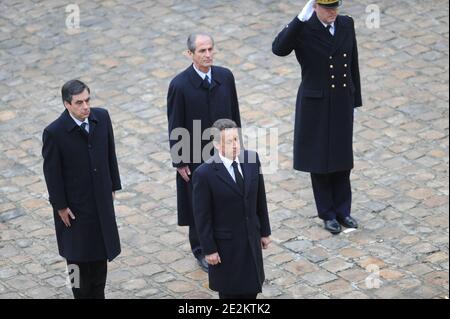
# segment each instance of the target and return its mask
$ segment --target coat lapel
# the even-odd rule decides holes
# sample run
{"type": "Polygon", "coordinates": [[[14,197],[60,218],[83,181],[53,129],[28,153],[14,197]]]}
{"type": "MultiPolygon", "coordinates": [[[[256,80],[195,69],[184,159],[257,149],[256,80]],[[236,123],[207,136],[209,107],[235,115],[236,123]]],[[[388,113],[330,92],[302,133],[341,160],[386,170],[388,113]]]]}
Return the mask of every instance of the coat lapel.
{"type": "Polygon", "coordinates": [[[203,85],[202,84],[203,81],[199,74],[196,72],[192,64],[187,70],[189,75],[190,80],[194,87],[198,89],[199,88],[203,85]]]}
{"type": "MultiPolygon", "coordinates": [[[[226,169],[217,152],[216,151],[213,157],[213,165],[215,165],[216,174],[220,180],[221,180],[237,193],[238,195],[243,196],[237,184],[232,178],[228,171],[226,169]]],[[[244,179],[244,184],[245,182],[245,177],[244,179]]]]}
{"type": "MultiPolygon", "coordinates": [[[[203,80],[200,76],[195,70],[192,64],[188,69],[187,68],[189,74],[190,80],[194,87],[198,89],[202,87],[203,87],[203,80]]],[[[217,71],[216,67],[212,66],[211,69],[211,77],[212,79],[211,84],[209,90],[211,91],[215,89],[217,87],[221,85],[222,81],[221,74],[217,71]]]]}
{"type": "Polygon", "coordinates": [[[215,89],[217,87],[221,85],[222,81],[221,74],[217,71],[216,67],[212,66],[211,69],[211,74],[212,80],[210,89],[211,91],[215,89]]]}
{"type": "Polygon", "coordinates": [[[88,137],[88,135],[86,131],[83,131],[73,119],[70,115],[68,110],[67,109],[62,113],[61,118],[61,119],[63,122],[67,132],[70,133],[74,132],[75,131],[79,131],[79,134],[85,138],[87,139],[88,137]]]}
{"type": "Polygon", "coordinates": [[[91,140],[93,136],[95,129],[98,123],[98,120],[94,113],[92,109],[91,108],[91,112],[89,116],[89,140],[91,140]]]}
{"type": "Polygon", "coordinates": [[[333,46],[333,42],[335,42],[334,38],[324,26],[318,18],[315,12],[308,22],[307,22],[310,28],[314,30],[313,32],[314,36],[318,37],[321,41],[326,43],[331,47],[333,46]]]}
{"type": "Polygon", "coordinates": [[[60,115],[61,121],[65,124],[63,124],[66,129],[67,132],[71,132],[72,131],[78,126],[75,122],[70,115],[68,110],[66,108],[65,111],[60,115]]]}
{"type": "Polygon", "coordinates": [[[350,33],[345,31],[347,27],[346,25],[342,23],[342,19],[338,16],[335,22],[335,28],[334,43],[330,53],[330,55],[334,55],[336,51],[340,48],[342,43],[346,40],[350,33]]]}
{"type": "Polygon", "coordinates": [[[249,193],[251,184],[252,174],[251,165],[248,157],[248,153],[244,151],[239,155],[239,161],[243,172],[244,182],[245,196],[249,193]]]}

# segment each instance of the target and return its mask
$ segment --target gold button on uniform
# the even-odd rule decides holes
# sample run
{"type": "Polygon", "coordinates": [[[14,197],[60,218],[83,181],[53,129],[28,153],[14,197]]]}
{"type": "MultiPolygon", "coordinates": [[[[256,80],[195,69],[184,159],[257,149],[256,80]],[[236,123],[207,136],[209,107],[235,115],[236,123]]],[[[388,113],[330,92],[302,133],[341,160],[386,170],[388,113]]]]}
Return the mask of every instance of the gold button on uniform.
{"type": "Polygon", "coordinates": [[[348,86],[344,83],[343,86],[344,88],[348,86]]]}
{"type": "Polygon", "coordinates": [[[342,75],[345,77],[347,77],[347,74],[342,75]]]}
{"type": "Polygon", "coordinates": [[[343,55],[344,58],[348,56],[347,55],[345,52],[343,55]]]}
{"type": "Polygon", "coordinates": [[[344,67],[347,67],[347,64],[344,64],[344,67]]]}
{"type": "Polygon", "coordinates": [[[334,83],[331,87],[334,89],[335,87],[334,83]]]}
{"type": "Polygon", "coordinates": [[[333,79],[336,77],[333,75],[330,77],[333,79]]]}
{"type": "Polygon", "coordinates": [[[332,65],[330,65],[330,68],[333,69],[335,67],[332,65]]]}

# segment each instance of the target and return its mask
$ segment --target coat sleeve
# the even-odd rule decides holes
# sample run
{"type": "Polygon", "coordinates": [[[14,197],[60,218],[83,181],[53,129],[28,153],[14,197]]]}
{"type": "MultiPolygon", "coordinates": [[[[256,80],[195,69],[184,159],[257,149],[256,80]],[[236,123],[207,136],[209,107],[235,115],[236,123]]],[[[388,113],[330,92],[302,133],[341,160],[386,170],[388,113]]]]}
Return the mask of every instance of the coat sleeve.
{"type": "Polygon", "coordinates": [[[49,195],[49,200],[55,210],[57,211],[68,207],[65,191],[64,182],[62,172],[62,162],[61,155],[56,142],[51,134],[48,130],[44,130],[42,140],[43,140],[42,155],[44,160],[43,163],[43,171],[49,195]]]}
{"type": "Polygon", "coordinates": [[[122,189],[117,158],[115,149],[115,145],[113,129],[111,119],[108,112],[106,112],[108,125],[108,141],[109,161],[110,173],[112,184],[112,191],[116,191],[122,189]]]}
{"type": "Polygon", "coordinates": [[[209,255],[218,252],[217,246],[213,234],[213,221],[212,214],[213,208],[212,201],[212,197],[206,176],[203,176],[199,170],[196,170],[193,175],[193,211],[194,219],[199,239],[204,255],[209,255]]]}
{"type": "Polygon", "coordinates": [[[185,117],[185,106],[184,99],[182,91],[178,88],[176,86],[172,81],[169,86],[167,100],[167,111],[168,123],[169,143],[172,160],[173,167],[182,167],[188,165],[181,161],[176,161],[175,156],[173,156],[177,154],[172,154],[172,149],[174,145],[178,143],[181,139],[181,136],[176,139],[171,139],[171,134],[175,128],[184,128],[186,127],[184,119],[185,117]]]}
{"type": "Polygon", "coordinates": [[[352,75],[353,83],[355,88],[354,99],[355,99],[354,103],[354,107],[358,107],[362,106],[362,100],[361,85],[360,78],[359,63],[358,52],[356,34],[353,26],[354,38],[353,42],[352,63],[352,75]]]}
{"type": "Polygon", "coordinates": [[[231,77],[231,89],[232,101],[231,99],[232,107],[232,119],[237,125],[240,129],[242,127],[241,124],[240,114],[239,105],[236,87],[235,80],[235,79],[232,73],[230,71],[231,77]]]}
{"type": "Polygon", "coordinates": [[[301,21],[296,17],[277,35],[277,36],[273,42],[272,47],[272,51],[275,55],[280,56],[286,56],[290,54],[294,50],[298,35],[301,31],[305,23],[301,21]]]}
{"type": "Polygon", "coordinates": [[[267,237],[271,235],[271,229],[270,225],[267,205],[265,188],[264,179],[261,169],[261,165],[258,154],[257,156],[257,160],[259,175],[258,190],[257,197],[258,195],[257,202],[257,212],[261,227],[261,237],[267,237]]]}

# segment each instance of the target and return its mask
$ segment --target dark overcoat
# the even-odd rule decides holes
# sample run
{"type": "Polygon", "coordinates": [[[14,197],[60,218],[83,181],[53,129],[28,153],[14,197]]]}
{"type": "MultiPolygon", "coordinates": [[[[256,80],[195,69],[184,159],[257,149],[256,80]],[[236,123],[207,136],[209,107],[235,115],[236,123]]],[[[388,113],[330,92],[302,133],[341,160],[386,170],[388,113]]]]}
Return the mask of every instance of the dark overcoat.
{"type": "MultiPolygon", "coordinates": [[[[188,165],[192,173],[206,158],[202,154],[203,149],[209,144],[211,147],[209,135],[202,139],[202,135],[206,129],[210,128],[216,120],[226,118],[235,121],[239,127],[241,126],[239,108],[234,76],[230,70],[222,67],[212,66],[211,76],[212,80],[210,87],[206,87],[204,82],[192,65],[174,78],[169,85],[167,101],[167,111],[169,135],[173,167],[182,167],[188,165]],[[176,134],[174,129],[184,128],[190,134],[187,140],[176,134]],[[180,161],[176,161],[174,153],[183,157],[180,161]],[[196,128],[194,123],[199,124],[196,128]],[[179,148],[180,144],[184,147],[179,148]]],[[[178,225],[182,226],[193,225],[192,202],[192,182],[186,183],[178,173],[176,175],[177,197],[178,225]]]]}
{"type": "Polygon", "coordinates": [[[234,180],[226,169],[218,155],[216,155],[198,168],[193,175],[194,193],[194,215],[200,241],[204,254],[207,255],[218,252],[222,262],[214,266],[209,265],[209,286],[211,290],[234,295],[260,293],[265,277],[263,265],[261,242],[261,237],[267,237],[271,234],[263,176],[260,172],[261,167],[257,153],[249,151],[243,151],[239,158],[243,174],[245,189],[243,194],[234,180]]]}
{"type": "Polygon", "coordinates": [[[89,118],[89,134],[81,129],[70,116],[67,110],[44,130],[42,154],[44,159],[43,168],[49,196],[49,200],[53,207],[57,240],[60,255],[71,261],[83,262],[109,259],[110,261],[120,254],[121,249],[112,196],[112,192],[121,189],[121,184],[116,156],[112,124],[108,112],[100,108],[92,108],[89,118]],[[75,216],[75,220],[71,220],[71,227],[66,227],[59,216],[58,210],[69,207],[75,216]]]}
{"type": "Polygon", "coordinates": [[[353,18],[339,15],[335,23],[335,36],[331,35],[314,13],[312,17],[306,22],[301,22],[297,17],[282,30],[273,42],[272,49],[273,53],[279,56],[287,56],[294,50],[301,67],[302,80],[298,92],[296,106],[294,141],[294,169],[314,173],[329,173],[339,171],[349,170],[353,168],[353,122],[354,108],[362,105],[360,78],[358,62],[358,53],[353,18]]]}

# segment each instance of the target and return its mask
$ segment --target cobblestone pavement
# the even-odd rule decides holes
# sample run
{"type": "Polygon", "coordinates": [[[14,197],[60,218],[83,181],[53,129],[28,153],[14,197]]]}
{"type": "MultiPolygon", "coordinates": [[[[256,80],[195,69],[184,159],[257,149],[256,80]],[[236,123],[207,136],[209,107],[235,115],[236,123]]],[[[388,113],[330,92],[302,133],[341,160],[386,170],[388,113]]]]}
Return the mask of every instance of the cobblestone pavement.
{"type": "Polygon", "coordinates": [[[301,10],[304,1],[247,0],[243,1],[114,0],[96,1],[78,0],[82,26],[74,32],[65,27],[67,1],[48,0],[40,1],[1,0],[0,8],[0,298],[71,298],[71,293],[65,286],[65,261],[58,256],[51,212],[42,172],[41,137],[43,128],[63,111],[59,89],[66,80],[80,77],[90,85],[93,95],[93,106],[107,107],[113,119],[123,186],[116,203],[123,253],[109,267],[107,298],[217,298],[207,287],[207,277],[191,257],[187,240],[187,230],[176,225],[175,173],[170,164],[167,139],[166,96],[169,80],[191,63],[183,54],[187,34],[193,30],[208,30],[216,37],[216,63],[230,68],[235,73],[244,127],[279,128],[279,170],[266,176],[266,182],[274,243],[265,253],[266,284],[261,298],[446,298],[448,294],[448,244],[449,240],[448,197],[449,3],[443,0],[375,1],[381,10],[381,28],[368,28],[366,24],[368,0],[344,2],[343,13],[352,15],[356,21],[362,72],[364,107],[356,114],[355,139],[356,166],[352,176],[354,195],[353,215],[360,221],[360,229],[333,237],[322,229],[321,221],[317,218],[308,174],[292,170],[292,145],[295,97],[300,78],[300,69],[294,57],[280,58],[270,53],[273,37],[301,10]]]}

